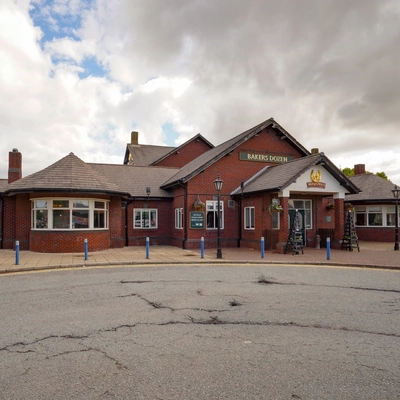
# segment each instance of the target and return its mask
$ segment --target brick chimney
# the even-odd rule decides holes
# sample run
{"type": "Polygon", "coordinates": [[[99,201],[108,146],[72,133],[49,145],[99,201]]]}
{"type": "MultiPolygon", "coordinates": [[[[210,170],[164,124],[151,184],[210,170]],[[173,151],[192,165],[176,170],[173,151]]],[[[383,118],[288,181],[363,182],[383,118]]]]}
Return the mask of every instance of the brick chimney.
{"type": "Polygon", "coordinates": [[[312,148],[311,150],[311,154],[318,154],[319,153],[319,149],[317,148],[312,148]]]}
{"type": "Polygon", "coordinates": [[[360,175],[366,174],[365,173],[365,164],[356,164],[358,165],[354,165],[354,174],[355,176],[360,175]]]}
{"type": "Polygon", "coordinates": [[[19,150],[15,148],[10,152],[9,153],[9,158],[8,179],[8,183],[11,183],[18,180],[22,178],[22,154],[18,151],[19,150]]]}
{"type": "Polygon", "coordinates": [[[139,134],[139,133],[135,131],[132,131],[131,134],[131,144],[135,145],[139,145],[138,141],[139,137],[138,138],[139,134]]]}

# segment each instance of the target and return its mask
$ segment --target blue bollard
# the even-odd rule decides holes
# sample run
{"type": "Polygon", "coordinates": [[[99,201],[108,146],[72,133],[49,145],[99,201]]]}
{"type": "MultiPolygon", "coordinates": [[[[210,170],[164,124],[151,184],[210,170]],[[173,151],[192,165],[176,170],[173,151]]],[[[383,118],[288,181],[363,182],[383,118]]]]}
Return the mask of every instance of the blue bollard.
{"type": "Polygon", "coordinates": [[[85,261],[88,260],[88,240],[86,237],[84,240],[84,259],[85,261]]]}
{"type": "Polygon", "coordinates": [[[19,265],[19,241],[16,241],[15,249],[16,251],[16,259],[15,264],[18,265],[19,265]]]}
{"type": "Polygon", "coordinates": [[[149,245],[150,245],[149,241],[149,237],[146,237],[146,259],[149,259],[149,245]]]}
{"type": "Polygon", "coordinates": [[[264,242],[264,237],[261,237],[261,258],[264,258],[265,253],[264,242]]]}
{"type": "Polygon", "coordinates": [[[327,260],[330,260],[330,255],[331,251],[330,244],[330,239],[329,236],[326,240],[327,252],[327,260]]]}
{"type": "Polygon", "coordinates": [[[201,237],[201,257],[203,260],[204,256],[204,237],[201,237]]]}

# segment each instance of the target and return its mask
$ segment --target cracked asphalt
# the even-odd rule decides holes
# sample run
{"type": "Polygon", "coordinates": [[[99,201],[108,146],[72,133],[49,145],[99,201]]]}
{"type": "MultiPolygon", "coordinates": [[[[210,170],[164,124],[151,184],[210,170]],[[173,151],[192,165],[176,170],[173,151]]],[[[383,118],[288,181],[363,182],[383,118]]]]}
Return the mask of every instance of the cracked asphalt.
{"type": "Polygon", "coordinates": [[[132,267],[92,268],[0,276],[0,399],[322,399],[400,399],[400,271],[346,268],[260,265],[172,266],[133,268],[132,267]]]}

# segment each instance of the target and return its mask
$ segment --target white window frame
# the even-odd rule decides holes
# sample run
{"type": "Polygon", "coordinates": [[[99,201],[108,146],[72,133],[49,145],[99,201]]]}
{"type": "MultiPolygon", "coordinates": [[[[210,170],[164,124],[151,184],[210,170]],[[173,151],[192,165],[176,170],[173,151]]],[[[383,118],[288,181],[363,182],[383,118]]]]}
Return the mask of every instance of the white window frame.
{"type": "Polygon", "coordinates": [[[313,223],[312,204],[312,200],[310,199],[289,199],[288,202],[289,209],[294,210],[292,209],[303,210],[304,212],[304,225],[306,230],[313,229],[313,223]],[[297,202],[296,204],[294,203],[297,202]]]}
{"type": "Polygon", "coordinates": [[[35,198],[31,199],[31,229],[40,231],[45,230],[59,231],[62,230],[105,230],[109,229],[109,201],[104,199],[82,198],[35,198]],[[57,211],[64,215],[64,226],[54,227],[57,211]],[[103,214],[102,222],[104,226],[95,227],[95,222],[99,223],[99,215],[103,214]],[[87,217],[80,218],[77,214],[80,211],[87,211],[87,217]],[[85,223],[86,226],[80,228],[79,220],[85,223]],[[39,219],[39,215],[43,216],[39,219]],[[56,205],[58,202],[59,206],[56,205]]]}
{"type": "MultiPolygon", "coordinates": [[[[207,200],[206,203],[206,222],[207,230],[214,230],[218,229],[217,221],[218,202],[217,200],[207,200]],[[209,226],[209,222],[212,222],[212,226],[209,226]]],[[[220,200],[220,220],[221,224],[220,229],[224,229],[224,202],[220,200]]]]}
{"type": "Polygon", "coordinates": [[[183,229],[183,208],[176,208],[175,211],[175,229],[183,229]]]}
{"type": "Polygon", "coordinates": [[[135,208],[133,214],[133,228],[136,229],[158,229],[158,209],[154,208],[135,208]],[[154,221],[153,223],[152,221],[152,215],[155,216],[154,221]],[[148,213],[150,218],[146,218],[146,213],[148,213]],[[140,218],[138,219],[136,218],[139,214],[140,218]]]}
{"type": "Polygon", "coordinates": [[[361,228],[382,228],[386,227],[393,228],[395,225],[395,205],[387,205],[377,204],[375,205],[360,205],[354,207],[354,214],[355,212],[354,220],[355,226],[361,228]],[[382,223],[381,225],[375,224],[370,224],[371,219],[373,214],[381,215],[382,223]],[[364,215],[365,225],[357,225],[357,215],[364,215]],[[392,216],[393,223],[389,223],[389,215],[393,215],[392,216]]]}
{"type": "Polygon", "coordinates": [[[255,230],[255,207],[253,206],[247,206],[249,207],[244,207],[244,229],[247,230],[255,230]]]}

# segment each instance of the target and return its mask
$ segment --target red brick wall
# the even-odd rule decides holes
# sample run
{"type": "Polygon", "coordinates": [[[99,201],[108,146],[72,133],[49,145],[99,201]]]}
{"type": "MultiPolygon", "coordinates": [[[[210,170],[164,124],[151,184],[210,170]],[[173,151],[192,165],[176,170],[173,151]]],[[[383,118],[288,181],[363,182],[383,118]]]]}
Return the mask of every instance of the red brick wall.
{"type": "Polygon", "coordinates": [[[359,240],[363,241],[382,242],[395,242],[395,227],[356,227],[356,232],[359,240]]]}
{"type": "Polygon", "coordinates": [[[121,229],[121,199],[118,197],[113,197],[90,194],[77,194],[55,193],[49,192],[45,193],[20,194],[10,197],[4,198],[4,235],[3,248],[7,249],[11,249],[15,248],[15,240],[19,241],[21,250],[29,250],[39,252],[78,252],[83,251],[83,242],[86,237],[89,242],[89,251],[97,251],[107,249],[111,247],[123,247],[124,243],[124,233],[121,229]],[[75,198],[95,198],[99,199],[110,200],[109,207],[109,230],[78,231],[73,230],[69,231],[55,231],[31,230],[31,199],[36,198],[46,198],[44,197],[75,198]]]}
{"type": "MultiPolygon", "coordinates": [[[[258,135],[250,139],[234,150],[231,154],[227,155],[190,180],[187,184],[187,189],[188,197],[187,201],[188,207],[188,213],[193,210],[192,205],[198,194],[203,204],[208,200],[216,199],[217,194],[215,190],[214,181],[219,174],[224,183],[221,193],[221,199],[224,203],[224,229],[221,229],[221,241],[222,247],[234,247],[238,246],[240,236],[239,225],[239,212],[243,212],[238,209],[239,205],[236,201],[233,208],[228,208],[228,201],[232,199],[230,193],[235,189],[240,186],[240,182],[248,179],[266,165],[277,165],[272,163],[245,161],[239,159],[239,153],[243,151],[264,152],[292,156],[298,159],[302,155],[294,149],[287,141],[278,139],[273,130],[264,130],[258,135]]],[[[188,239],[186,244],[186,248],[200,248],[200,238],[204,236],[206,248],[215,248],[217,244],[217,229],[213,230],[201,229],[190,229],[190,222],[188,217],[187,222],[187,227],[188,239]]],[[[262,225],[259,230],[253,235],[261,237],[262,225]]]]}
{"type": "Polygon", "coordinates": [[[84,240],[88,238],[88,252],[104,250],[110,248],[110,234],[109,230],[103,231],[98,230],[94,231],[81,231],[77,230],[63,231],[50,231],[32,230],[30,236],[30,251],[50,253],[67,253],[84,252],[84,240]]]}
{"type": "Polygon", "coordinates": [[[157,166],[176,167],[180,168],[210,149],[210,146],[206,144],[202,139],[191,141],[181,148],[180,148],[178,152],[174,152],[167,157],[156,164],[157,166]]]}
{"type": "Polygon", "coordinates": [[[128,240],[129,246],[145,246],[146,238],[149,237],[151,245],[170,245],[172,240],[172,230],[174,226],[172,204],[172,202],[167,200],[155,201],[150,199],[145,201],[134,201],[128,205],[128,240]],[[141,209],[143,208],[154,209],[154,208],[158,210],[158,225],[157,229],[142,229],[134,228],[134,218],[133,213],[135,208],[141,209]]]}

